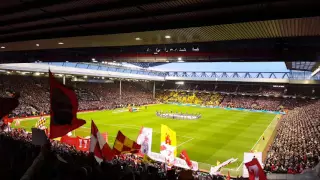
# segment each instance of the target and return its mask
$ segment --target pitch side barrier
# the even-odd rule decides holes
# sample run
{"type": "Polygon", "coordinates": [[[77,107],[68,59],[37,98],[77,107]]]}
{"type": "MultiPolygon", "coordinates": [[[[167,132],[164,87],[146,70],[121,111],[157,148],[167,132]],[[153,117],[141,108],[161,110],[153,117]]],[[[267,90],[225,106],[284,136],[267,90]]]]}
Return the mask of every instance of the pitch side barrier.
{"type": "Polygon", "coordinates": [[[255,112],[259,112],[275,114],[282,114],[282,115],[286,114],[285,112],[277,111],[258,110],[253,109],[237,108],[230,108],[218,106],[215,106],[211,105],[207,106],[195,104],[181,103],[169,102],[166,104],[172,104],[182,106],[188,106],[204,108],[216,108],[228,110],[235,110],[242,111],[255,112]]]}

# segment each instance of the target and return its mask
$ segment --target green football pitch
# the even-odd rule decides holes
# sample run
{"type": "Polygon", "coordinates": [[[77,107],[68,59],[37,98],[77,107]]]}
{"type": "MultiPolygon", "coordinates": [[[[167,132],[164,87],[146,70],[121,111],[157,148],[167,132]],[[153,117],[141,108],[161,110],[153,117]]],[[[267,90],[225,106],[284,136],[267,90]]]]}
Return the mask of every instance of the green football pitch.
{"type": "MultiPolygon", "coordinates": [[[[94,120],[100,132],[107,132],[109,144],[113,144],[117,131],[120,130],[131,139],[136,140],[141,126],[153,128],[152,151],[159,152],[160,146],[160,125],[165,124],[175,131],[177,135],[177,144],[178,154],[182,149],[186,149],[191,159],[200,163],[198,167],[209,170],[210,165],[216,165],[217,161],[222,162],[230,158],[238,158],[238,161],[227,166],[226,168],[242,170],[240,168],[243,158],[243,153],[248,152],[259,145],[259,141],[262,135],[267,136],[265,129],[269,128],[276,116],[275,114],[254,112],[232,110],[205,108],[196,107],[162,104],[160,105],[152,105],[147,108],[141,107],[140,111],[131,113],[126,109],[121,109],[83,113],[79,113],[77,117],[88,121],[85,125],[75,131],[75,136],[90,136],[91,119],[94,120]],[[201,113],[202,117],[197,120],[186,120],[166,119],[155,116],[156,110],[193,113],[201,113]]],[[[32,126],[34,127],[39,118],[20,121],[20,127],[26,128],[29,132],[32,126]]],[[[258,149],[260,152],[262,149],[258,149]]]]}

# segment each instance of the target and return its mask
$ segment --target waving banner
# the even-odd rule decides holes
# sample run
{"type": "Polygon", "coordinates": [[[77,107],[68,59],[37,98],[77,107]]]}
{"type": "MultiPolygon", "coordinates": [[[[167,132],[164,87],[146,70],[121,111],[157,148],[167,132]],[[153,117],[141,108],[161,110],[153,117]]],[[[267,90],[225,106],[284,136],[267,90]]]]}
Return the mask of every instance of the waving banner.
{"type": "Polygon", "coordinates": [[[141,127],[141,129],[138,137],[136,143],[137,141],[137,144],[141,145],[141,148],[139,153],[144,155],[145,154],[149,154],[151,152],[152,142],[152,128],[141,127]]]}
{"type": "Polygon", "coordinates": [[[211,167],[210,172],[211,175],[217,175],[222,167],[227,166],[227,165],[235,162],[239,159],[238,158],[234,159],[236,158],[231,158],[225,161],[226,162],[221,163],[218,165],[214,167],[211,167]]]}
{"type": "MultiPolygon", "coordinates": [[[[72,137],[65,135],[60,140],[60,142],[67,144],[71,146],[73,146],[78,150],[85,151],[89,151],[90,141],[90,136],[86,137],[82,137],[76,136],[78,137],[72,137]]],[[[102,133],[104,134],[103,138],[107,143],[107,133],[102,133]]]]}
{"type": "MultiPolygon", "coordinates": [[[[176,157],[172,160],[172,165],[178,167],[186,169],[190,169],[190,168],[184,159],[183,159],[176,157]]],[[[160,162],[167,163],[167,159],[165,155],[159,154],[161,153],[150,152],[149,157],[153,160],[160,162]]],[[[190,161],[192,162],[192,169],[190,170],[197,171],[198,169],[198,162],[194,161],[190,161]]]]}
{"type": "MultiPolygon", "coordinates": [[[[161,124],[161,136],[160,152],[161,154],[165,153],[169,153],[167,152],[161,152],[162,150],[167,151],[171,149],[174,149],[173,156],[176,157],[177,152],[176,145],[177,147],[176,132],[169,128],[168,126],[161,124]]],[[[170,155],[171,157],[171,154],[170,155]]]]}
{"type": "Polygon", "coordinates": [[[67,144],[71,146],[73,146],[78,150],[85,151],[89,151],[90,139],[90,138],[75,137],[63,136],[60,141],[63,143],[67,144]]]}

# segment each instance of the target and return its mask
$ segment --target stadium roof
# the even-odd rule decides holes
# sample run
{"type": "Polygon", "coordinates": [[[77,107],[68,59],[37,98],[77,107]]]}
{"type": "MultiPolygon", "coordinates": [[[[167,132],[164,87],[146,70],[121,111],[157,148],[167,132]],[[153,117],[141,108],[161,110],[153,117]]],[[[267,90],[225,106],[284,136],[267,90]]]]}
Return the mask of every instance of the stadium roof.
{"type": "Polygon", "coordinates": [[[293,70],[309,71],[313,71],[318,67],[320,66],[320,63],[318,62],[301,61],[300,61],[297,61],[293,62],[286,62],[286,65],[288,69],[293,70]]]}
{"type": "Polygon", "coordinates": [[[0,55],[0,60],[6,62],[15,61],[30,62],[40,57],[44,61],[48,61],[65,59],[77,61],[88,61],[93,57],[112,61],[151,62],[159,62],[172,61],[186,52],[194,52],[192,56],[187,54],[184,59],[191,61],[220,61],[224,60],[239,61],[246,60],[257,61],[264,60],[298,60],[311,61],[318,60],[317,52],[319,51],[320,19],[318,12],[320,1],[310,0],[276,0],[272,1],[264,0],[244,0],[240,1],[230,0],[170,0],[166,1],[160,0],[139,0],[131,1],[109,0],[57,0],[53,1],[33,0],[24,1],[12,0],[1,3],[0,12],[0,23],[4,26],[0,26],[0,51],[9,51],[0,55]],[[169,49],[186,50],[179,55],[170,55],[174,53],[169,49]],[[130,58],[113,58],[120,54],[130,58]],[[146,53],[146,49],[150,50],[142,59],[141,54],[146,53]]]}
{"type": "MultiPolygon", "coordinates": [[[[260,83],[287,84],[306,84],[310,85],[315,84],[320,84],[320,75],[316,75],[312,76],[311,72],[291,71],[286,70],[281,72],[282,67],[276,71],[258,71],[257,67],[245,70],[236,71],[232,68],[226,71],[207,71],[189,70],[183,71],[158,69],[142,68],[126,63],[75,63],[69,62],[57,63],[20,63],[0,64],[0,73],[8,74],[29,75],[39,76],[40,75],[46,75],[49,69],[57,75],[61,77],[71,77],[75,78],[79,77],[83,77],[84,81],[96,78],[104,81],[117,79],[130,80],[155,81],[186,81],[209,82],[237,82],[260,83]]],[[[176,65],[180,63],[172,63],[176,65]]],[[[215,70],[222,70],[220,68],[215,70]]]]}

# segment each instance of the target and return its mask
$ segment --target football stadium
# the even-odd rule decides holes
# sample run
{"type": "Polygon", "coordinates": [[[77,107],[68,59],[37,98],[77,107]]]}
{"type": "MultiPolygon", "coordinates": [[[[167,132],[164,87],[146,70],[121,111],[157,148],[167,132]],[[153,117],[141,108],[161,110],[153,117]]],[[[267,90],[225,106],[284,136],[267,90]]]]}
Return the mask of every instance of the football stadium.
{"type": "Polygon", "coordinates": [[[268,180],[320,180],[320,39],[320,21],[317,8],[320,2],[306,0],[246,1],[167,0],[163,1],[153,0],[120,1],[116,0],[70,0],[42,1],[38,0],[18,1],[12,0],[0,5],[0,106],[0,180],[60,180],[68,179],[83,180],[100,179],[123,180],[268,180]]]}
{"type": "MultiPolygon", "coordinates": [[[[227,166],[233,168],[239,166],[243,157],[243,152],[248,152],[252,150],[263,150],[262,146],[265,146],[264,142],[258,142],[263,133],[271,135],[276,123],[276,115],[267,113],[255,112],[242,112],[242,111],[207,108],[182,106],[183,105],[171,105],[163,104],[159,105],[152,105],[147,108],[143,107],[137,112],[131,113],[127,110],[120,109],[99,111],[100,112],[90,112],[79,115],[78,117],[86,120],[87,124],[79,129],[75,130],[74,134],[83,137],[90,136],[90,121],[93,119],[101,132],[108,132],[108,141],[112,146],[119,129],[131,139],[136,139],[142,126],[152,128],[154,132],[152,139],[152,151],[156,152],[160,152],[160,144],[161,124],[165,124],[176,131],[177,135],[177,150],[188,149],[188,153],[192,160],[196,160],[204,163],[202,168],[210,168],[209,163],[214,165],[218,162],[221,162],[231,157],[238,158],[240,163],[227,166]],[[186,120],[164,119],[154,116],[158,108],[164,111],[177,111],[195,113],[201,113],[202,118],[198,120],[186,120]],[[265,130],[269,127],[269,131],[265,130]]],[[[30,131],[36,124],[39,118],[22,121],[18,127],[23,127],[30,131]]]]}

